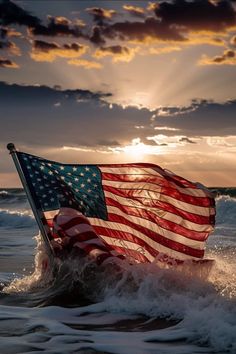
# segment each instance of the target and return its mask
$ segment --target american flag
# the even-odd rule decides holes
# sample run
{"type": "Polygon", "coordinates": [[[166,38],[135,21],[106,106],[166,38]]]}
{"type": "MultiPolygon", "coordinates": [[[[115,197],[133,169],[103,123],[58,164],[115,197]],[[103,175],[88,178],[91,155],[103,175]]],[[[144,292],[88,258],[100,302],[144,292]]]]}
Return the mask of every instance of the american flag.
{"type": "Polygon", "coordinates": [[[53,219],[63,207],[80,211],[89,221],[97,235],[113,250],[119,254],[124,255],[129,259],[137,262],[170,261],[182,262],[186,260],[198,260],[203,258],[206,240],[209,234],[213,230],[215,218],[215,210],[214,199],[209,191],[200,184],[191,182],[179,176],[156,165],[147,163],[86,165],[78,164],[64,164],[48,160],[21,152],[17,152],[17,156],[29,188],[37,210],[42,219],[50,239],[53,239],[53,219]]]}

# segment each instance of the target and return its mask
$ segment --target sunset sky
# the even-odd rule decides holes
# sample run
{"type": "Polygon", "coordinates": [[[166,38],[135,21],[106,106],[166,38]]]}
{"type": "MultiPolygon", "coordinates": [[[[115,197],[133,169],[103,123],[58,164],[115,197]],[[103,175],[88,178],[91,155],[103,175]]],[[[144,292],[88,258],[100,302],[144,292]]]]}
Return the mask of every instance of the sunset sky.
{"type": "Polygon", "coordinates": [[[16,1],[0,0],[0,188],[20,186],[20,182],[6,147],[7,142],[13,142],[19,150],[61,162],[84,163],[152,162],[194,181],[198,181],[208,186],[236,186],[236,1],[222,0],[114,1],[26,0],[16,1]]]}

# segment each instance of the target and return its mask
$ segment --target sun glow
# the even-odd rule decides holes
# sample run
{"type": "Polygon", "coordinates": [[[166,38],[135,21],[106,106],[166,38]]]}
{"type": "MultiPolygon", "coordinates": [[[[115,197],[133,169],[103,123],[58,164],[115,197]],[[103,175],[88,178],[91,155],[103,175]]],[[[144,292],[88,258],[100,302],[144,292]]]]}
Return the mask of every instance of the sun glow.
{"type": "Polygon", "coordinates": [[[127,145],[123,147],[108,148],[113,152],[116,153],[123,153],[135,159],[141,159],[146,155],[158,155],[164,153],[162,147],[155,145],[148,145],[142,142],[140,138],[138,137],[139,138],[132,139],[131,145],[127,145]]]}

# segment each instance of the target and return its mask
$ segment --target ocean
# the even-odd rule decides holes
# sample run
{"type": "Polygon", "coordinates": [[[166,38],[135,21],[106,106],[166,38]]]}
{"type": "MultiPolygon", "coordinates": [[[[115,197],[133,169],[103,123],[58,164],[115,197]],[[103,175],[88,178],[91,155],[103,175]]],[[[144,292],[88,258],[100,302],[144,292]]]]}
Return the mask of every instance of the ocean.
{"type": "Polygon", "coordinates": [[[34,219],[23,189],[0,189],[0,354],[23,353],[79,353],[92,354],[96,353],[131,354],[159,354],[236,353],[236,188],[215,188],[217,213],[215,232],[208,238],[205,257],[215,261],[209,266],[187,265],[178,269],[161,269],[152,264],[127,265],[127,269],[118,275],[109,269],[99,273],[93,272],[84,280],[84,265],[72,261],[62,266],[57,276],[43,272],[40,266],[44,251],[37,225],[34,219]]]}

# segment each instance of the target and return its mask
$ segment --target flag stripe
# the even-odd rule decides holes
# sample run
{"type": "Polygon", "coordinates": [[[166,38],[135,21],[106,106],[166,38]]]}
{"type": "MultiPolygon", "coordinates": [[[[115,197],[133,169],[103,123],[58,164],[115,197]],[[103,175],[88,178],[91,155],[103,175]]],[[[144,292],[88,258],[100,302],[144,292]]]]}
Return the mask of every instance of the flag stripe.
{"type": "MultiPolygon", "coordinates": [[[[171,220],[169,221],[174,221],[178,224],[180,223],[188,229],[199,232],[205,231],[209,223],[209,217],[202,216],[198,216],[194,214],[183,211],[175,207],[168,203],[164,203],[157,200],[155,201],[150,199],[143,201],[144,198],[136,198],[135,202],[131,199],[122,197],[114,193],[105,191],[106,198],[112,198],[118,201],[125,206],[129,207],[135,205],[135,209],[144,209],[149,210],[153,212],[158,216],[160,216],[164,219],[171,220]]],[[[213,229],[210,226],[209,230],[213,229]]]]}
{"type": "MultiPolygon", "coordinates": [[[[174,187],[170,187],[168,182],[163,180],[163,178],[159,177],[148,176],[142,175],[139,176],[135,175],[118,175],[114,173],[113,174],[109,173],[103,173],[102,176],[103,181],[107,181],[108,182],[103,182],[104,185],[109,185],[108,181],[115,183],[113,183],[118,189],[120,184],[123,189],[126,183],[133,183],[135,189],[138,185],[138,189],[140,189],[149,185],[151,189],[157,193],[159,192],[164,195],[173,197],[177,200],[181,201],[198,206],[203,206],[205,207],[210,206],[210,200],[205,196],[197,196],[199,195],[194,196],[183,193],[174,187]]],[[[127,184],[129,190],[131,186],[127,184]]],[[[143,188],[146,189],[148,188],[143,188]]]]}
{"type": "MultiPolygon", "coordinates": [[[[199,243],[199,248],[203,248],[204,242],[203,242],[206,238],[206,232],[202,233],[198,233],[193,231],[191,231],[178,224],[173,221],[169,221],[159,217],[150,211],[143,209],[137,209],[133,207],[127,207],[114,200],[110,198],[105,198],[108,206],[108,212],[117,212],[117,214],[121,214],[125,216],[133,216],[139,218],[141,218],[148,223],[150,223],[150,225],[153,230],[157,228],[158,224],[158,230],[162,230],[163,234],[167,231],[171,238],[177,236],[185,243],[189,245],[198,245],[199,243]],[[119,212],[117,209],[114,208],[119,208],[119,212]]],[[[134,220],[134,218],[131,219],[134,220]]],[[[141,224],[144,225],[144,223],[141,224]]]]}
{"type": "MultiPolygon", "coordinates": [[[[134,223],[136,222],[130,220],[126,217],[119,215],[115,213],[110,213],[109,216],[109,220],[115,222],[125,225],[129,226],[135,230],[140,232],[144,234],[145,236],[151,238],[149,239],[155,240],[160,244],[166,247],[174,250],[184,254],[188,254],[194,257],[198,258],[202,258],[204,254],[204,250],[195,249],[186,245],[180,243],[176,241],[169,239],[150,229],[145,227],[145,220],[141,225],[139,224],[134,223]]],[[[130,218],[134,220],[138,218],[130,218]]],[[[93,226],[93,221],[92,224],[93,226]]]]}
{"type": "Polygon", "coordinates": [[[147,188],[147,184],[122,183],[117,184],[117,182],[107,181],[103,181],[103,187],[104,191],[110,191],[121,196],[126,196],[131,199],[139,198],[155,200],[166,202],[171,204],[177,208],[187,212],[191,207],[191,213],[201,216],[209,216],[209,211],[207,208],[201,207],[183,202],[175,199],[169,196],[164,196],[161,192],[157,192],[153,189],[147,188]]]}
{"type": "Polygon", "coordinates": [[[173,259],[185,260],[188,259],[194,259],[198,260],[198,258],[183,254],[182,253],[169,248],[160,244],[155,240],[153,240],[149,237],[141,232],[136,230],[128,225],[121,224],[114,222],[105,222],[105,224],[101,226],[101,220],[97,219],[92,220],[95,231],[102,237],[107,236],[106,241],[110,245],[115,235],[118,236],[115,238],[119,239],[119,233],[124,235],[125,240],[127,237],[127,241],[137,240],[137,244],[144,248],[155,258],[159,253],[162,254],[169,255],[173,259]]]}

